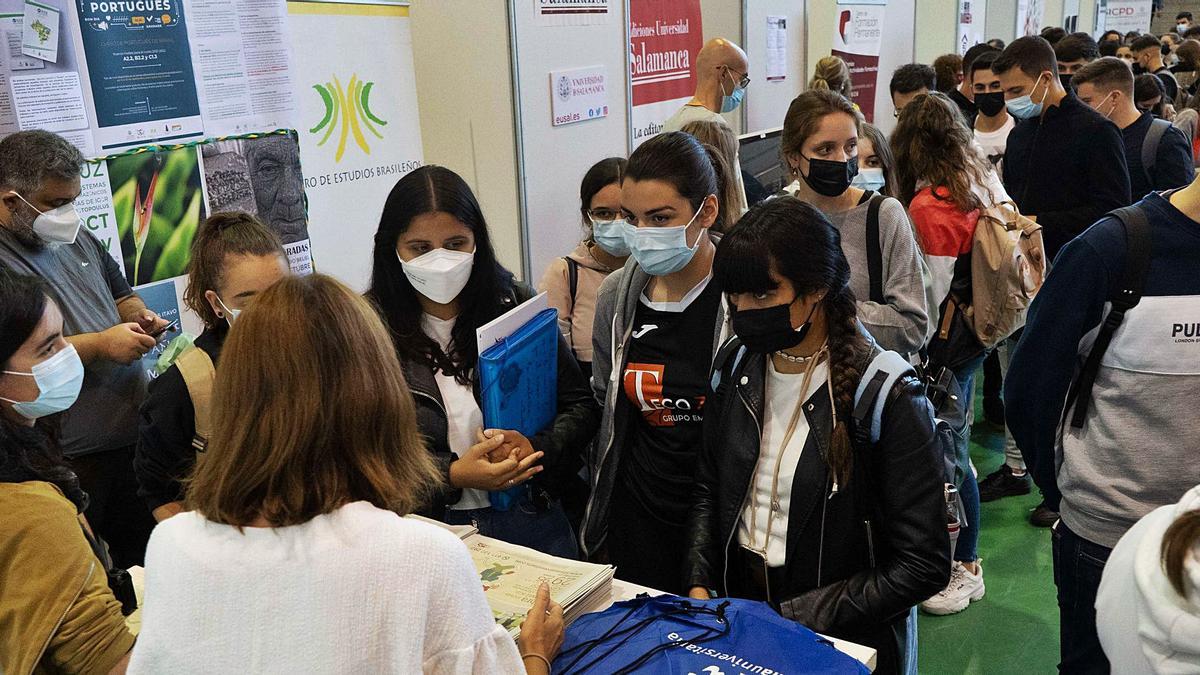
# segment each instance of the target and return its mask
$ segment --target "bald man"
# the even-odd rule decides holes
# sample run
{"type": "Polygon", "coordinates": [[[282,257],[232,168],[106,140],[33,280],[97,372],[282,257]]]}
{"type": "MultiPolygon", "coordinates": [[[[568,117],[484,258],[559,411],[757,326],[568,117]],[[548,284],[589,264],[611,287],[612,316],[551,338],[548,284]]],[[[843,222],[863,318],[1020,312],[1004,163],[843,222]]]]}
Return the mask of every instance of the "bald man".
{"type": "MultiPolygon", "coordinates": [[[[737,44],[722,38],[716,38],[707,42],[700,51],[696,61],[696,90],[693,98],[664,123],[664,132],[677,131],[692,121],[712,121],[728,126],[728,121],[720,114],[734,111],[740,105],[749,82],[748,72],[749,66],[746,54],[737,44]]],[[[742,203],[746,204],[745,193],[740,166],[730,167],[739,191],[742,195],[742,203]]]]}

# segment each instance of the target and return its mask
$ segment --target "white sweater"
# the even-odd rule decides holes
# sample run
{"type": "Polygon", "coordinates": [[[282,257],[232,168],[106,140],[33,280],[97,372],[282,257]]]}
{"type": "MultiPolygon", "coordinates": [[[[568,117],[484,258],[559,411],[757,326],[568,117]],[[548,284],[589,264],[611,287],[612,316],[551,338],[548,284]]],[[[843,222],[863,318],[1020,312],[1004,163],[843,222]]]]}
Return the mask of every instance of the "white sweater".
{"type": "Polygon", "coordinates": [[[142,629],[133,654],[129,673],[455,673],[524,673],[516,644],[493,619],[468,552],[458,538],[435,526],[406,519],[359,501],[300,525],[281,528],[236,528],[207,521],[196,512],[183,513],[156,526],[146,554],[146,581],[142,629]]]}
{"type": "Polygon", "coordinates": [[[1200,485],[1184,495],[1179,503],[1160,507],[1141,519],[1121,538],[1112,552],[1105,567],[1095,603],[1098,637],[1114,673],[1125,675],[1181,675],[1200,673],[1200,544],[1188,553],[1184,561],[1186,597],[1180,595],[1171,585],[1162,568],[1160,553],[1163,536],[1172,523],[1183,514],[1200,508],[1200,485]]]}

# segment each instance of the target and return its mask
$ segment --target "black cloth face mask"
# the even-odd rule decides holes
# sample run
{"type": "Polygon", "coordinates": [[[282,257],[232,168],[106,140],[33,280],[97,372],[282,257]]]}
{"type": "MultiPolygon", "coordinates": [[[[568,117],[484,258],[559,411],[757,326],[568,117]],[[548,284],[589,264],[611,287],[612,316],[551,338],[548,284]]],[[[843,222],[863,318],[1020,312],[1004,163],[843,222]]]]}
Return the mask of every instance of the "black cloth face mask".
{"type": "Polygon", "coordinates": [[[1005,108],[1004,92],[991,92],[989,93],[976,93],[974,96],[976,106],[980,113],[987,117],[992,117],[998,114],[1005,108]]]}
{"type": "Polygon", "coordinates": [[[787,349],[797,346],[804,340],[811,328],[811,320],[817,305],[814,305],[804,323],[794,329],[791,324],[790,309],[791,303],[756,309],[737,310],[733,315],[731,321],[733,330],[749,351],[760,353],[770,353],[787,349]]]}
{"type": "Polygon", "coordinates": [[[806,177],[801,173],[801,178],[818,194],[828,197],[836,197],[842,195],[850,186],[853,179],[858,173],[858,167],[857,156],[846,161],[836,161],[816,159],[808,159],[809,165],[809,173],[806,177]]]}
{"type": "Polygon", "coordinates": [[[1071,83],[1073,76],[1072,74],[1060,74],[1059,77],[1064,89],[1068,92],[1073,92],[1073,89],[1071,83]]]}

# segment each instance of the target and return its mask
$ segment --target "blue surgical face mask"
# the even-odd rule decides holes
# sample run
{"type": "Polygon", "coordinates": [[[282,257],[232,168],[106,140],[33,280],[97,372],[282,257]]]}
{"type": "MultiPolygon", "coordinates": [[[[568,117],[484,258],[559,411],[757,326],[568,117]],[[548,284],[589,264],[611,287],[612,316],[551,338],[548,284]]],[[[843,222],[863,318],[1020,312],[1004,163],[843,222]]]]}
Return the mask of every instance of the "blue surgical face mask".
{"type": "Polygon", "coordinates": [[[598,246],[608,254],[618,257],[628,256],[630,252],[627,234],[631,227],[625,219],[605,220],[597,220],[589,216],[592,226],[593,239],[598,246]]]}
{"type": "Polygon", "coordinates": [[[33,421],[66,410],[74,404],[80,391],[84,377],[84,367],[74,346],[69,345],[44,361],[33,365],[30,372],[3,371],[5,374],[32,377],[40,390],[36,400],[24,402],[1,397],[0,401],[10,402],[15,412],[33,421]]]}
{"type": "MultiPolygon", "coordinates": [[[[740,87],[735,84],[731,93],[726,96],[725,92],[724,76],[721,83],[722,95],[721,113],[728,113],[733,111],[741,105],[745,93],[745,89],[740,87]]],[[[730,71],[726,71],[726,76],[730,75],[730,71]]]]}
{"type": "Polygon", "coordinates": [[[1032,102],[1031,94],[1036,89],[1042,80],[1044,73],[1039,76],[1034,85],[1031,89],[1031,93],[1017,98],[1006,101],[1006,106],[1010,114],[1021,120],[1029,119],[1040,116],[1043,110],[1044,101],[1048,93],[1048,88],[1043,94],[1040,101],[1036,104],[1032,102]]]}
{"type": "Polygon", "coordinates": [[[883,189],[886,183],[882,168],[861,168],[852,180],[851,185],[860,189],[869,191],[878,192],[883,189]]]}
{"type": "Polygon", "coordinates": [[[698,210],[687,224],[673,227],[638,227],[630,231],[629,243],[632,255],[645,272],[653,276],[664,276],[683,269],[691,260],[699,247],[703,233],[697,237],[695,244],[690,247],[687,243],[687,230],[700,214],[698,210]]]}

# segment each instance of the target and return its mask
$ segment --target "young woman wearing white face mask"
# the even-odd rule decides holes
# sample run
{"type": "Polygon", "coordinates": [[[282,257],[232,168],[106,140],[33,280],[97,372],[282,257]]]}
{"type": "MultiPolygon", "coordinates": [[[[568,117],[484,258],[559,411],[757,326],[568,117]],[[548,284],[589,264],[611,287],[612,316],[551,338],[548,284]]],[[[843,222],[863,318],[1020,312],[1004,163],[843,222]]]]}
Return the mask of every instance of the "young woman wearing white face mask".
{"type": "Polygon", "coordinates": [[[20,579],[10,574],[0,586],[0,623],[17,629],[0,630],[0,671],[15,673],[52,671],[61,672],[124,673],[134,638],[126,628],[119,603],[108,586],[106,573],[85,535],[82,515],[88,500],[75,474],[63,463],[54,432],[54,421],[38,423],[42,418],[64,411],[75,402],[83,382],[84,367],[76,351],[63,337],[63,316],[41,281],[0,268],[0,514],[0,569],[15,570],[20,579]]]}
{"type": "Polygon", "coordinates": [[[859,140],[859,164],[858,171],[852,182],[852,186],[868,192],[875,192],[888,197],[895,197],[893,188],[895,171],[895,161],[887,138],[880,129],[869,123],[863,123],[859,140]]]}
{"type": "Polygon", "coordinates": [[[375,303],[390,330],[417,408],[418,424],[445,477],[448,489],[422,512],[453,524],[473,523],[485,535],[568,558],[577,555],[575,538],[560,502],[582,464],[581,450],[591,440],[596,428],[596,411],[584,378],[565,340],[560,340],[558,352],[557,416],[545,430],[528,438],[514,430],[484,429],[477,370],[476,329],[533,295],[497,262],[480,206],[462,177],[441,166],[424,166],[402,177],[387,198],[375,238],[371,286],[366,295],[375,303]],[[520,486],[527,488],[517,502],[504,511],[491,508],[488,493],[520,486]]]}
{"type": "Polygon", "coordinates": [[[594,328],[592,387],[604,410],[591,464],[593,487],[582,530],[582,544],[588,556],[607,555],[621,578],[669,592],[681,592],[680,573],[686,545],[684,531],[704,411],[705,393],[711,362],[726,330],[722,291],[710,280],[715,244],[710,231],[719,222],[719,199],[728,172],[718,154],[683,132],[660,134],[640,146],[630,157],[621,189],[622,210],[634,228],[629,233],[632,262],[608,278],[599,291],[594,328]]]}
{"type": "Polygon", "coordinates": [[[193,400],[211,397],[213,376],[223,346],[238,313],[253,302],[254,298],[290,272],[287,257],[277,235],[255,217],[241,212],[215,213],[204,222],[192,244],[184,302],[203,320],[204,330],[191,349],[181,354],[170,368],[149,384],[148,394],[140,409],[138,439],[133,467],[139,483],[139,493],[158,522],[179,513],[183,496],[182,479],[191,473],[198,451],[206,446],[211,420],[197,418],[209,409],[203,404],[198,410],[193,400]]]}
{"type": "Polygon", "coordinates": [[[930,328],[924,266],[903,206],[896,200],[851,186],[859,170],[861,124],[852,103],[840,95],[826,90],[810,90],[793,99],[785,119],[781,142],[783,154],[795,180],[785,191],[822,211],[841,232],[842,246],[851,267],[851,288],[858,299],[858,318],[882,347],[906,355],[916,354],[925,343],[930,328]],[[870,260],[877,252],[880,262],[879,275],[872,275],[870,260]],[[877,223],[878,243],[870,244],[870,223],[877,223]]]}
{"type": "Polygon", "coordinates": [[[580,190],[580,211],[588,236],[570,254],[551,263],[539,284],[539,290],[547,292],[551,307],[558,309],[560,330],[569,343],[585,377],[590,377],[592,353],[592,327],[597,290],[607,276],[624,265],[629,255],[625,223],[620,210],[620,181],[626,165],[626,158],[612,157],[600,161],[591,167],[582,180],[580,190]]]}

